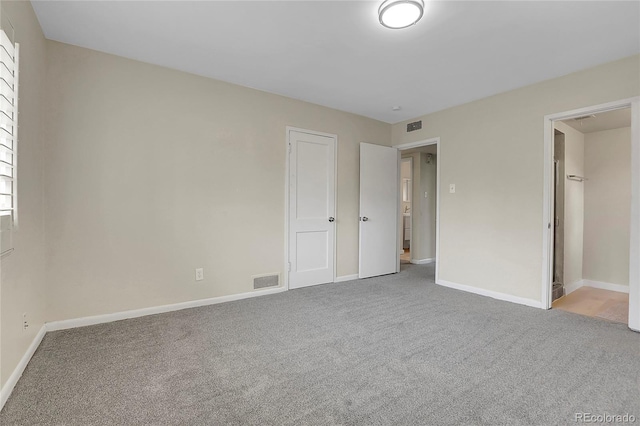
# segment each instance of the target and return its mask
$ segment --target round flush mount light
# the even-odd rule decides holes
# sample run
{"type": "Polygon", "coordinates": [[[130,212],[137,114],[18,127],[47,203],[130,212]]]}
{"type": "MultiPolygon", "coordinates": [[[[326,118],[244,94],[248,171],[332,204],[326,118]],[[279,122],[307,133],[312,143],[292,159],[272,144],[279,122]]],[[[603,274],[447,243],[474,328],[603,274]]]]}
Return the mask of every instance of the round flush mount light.
{"type": "Polygon", "coordinates": [[[388,28],[395,29],[399,29],[406,28],[415,24],[422,18],[424,11],[424,0],[385,0],[381,5],[378,12],[379,16],[379,20],[382,25],[388,28]]]}

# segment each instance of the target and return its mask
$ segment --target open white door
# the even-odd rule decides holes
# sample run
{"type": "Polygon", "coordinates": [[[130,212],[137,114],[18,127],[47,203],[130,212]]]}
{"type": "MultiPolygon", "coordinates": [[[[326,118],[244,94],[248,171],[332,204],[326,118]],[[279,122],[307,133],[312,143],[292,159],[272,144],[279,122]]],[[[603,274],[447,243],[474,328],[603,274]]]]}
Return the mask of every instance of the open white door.
{"type": "Polygon", "coordinates": [[[360,143],[360,222],[359,263],[359,277],[363,278],[394,273],[398,272],[398,242],[397,238],[398,224],[398,190],[399,186],[398,175],[398,149],[365,143],[360,143]]]}
{"type": "Polygon", "coordinates": [[[296,288],[325,283],[334,282],[335,200],[335,157],[336,137],[290,130],[289,137],[289,288],[296,288]]]}

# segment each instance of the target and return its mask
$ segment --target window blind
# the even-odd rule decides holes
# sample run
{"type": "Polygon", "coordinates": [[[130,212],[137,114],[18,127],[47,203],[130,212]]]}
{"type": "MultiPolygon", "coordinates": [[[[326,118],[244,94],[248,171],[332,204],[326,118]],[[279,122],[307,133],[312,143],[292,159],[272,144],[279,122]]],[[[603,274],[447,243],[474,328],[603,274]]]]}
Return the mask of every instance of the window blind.
{"type": "Polygon", "coordinates": [[[18,59],[19,45],[14,42],[14,35],[13,28],[10,23],[6,24],[6,17],[0,14],[0,159],[0,257],[13,251],[13,231],[17,226],[17,175],[16,171],[17,161],[17,133],[18,129],[17,120],[18,112],[17,108],[18,100],[18,59]]]}
{"type": "Polygon", "coordinates": [[[0,30],[0,216],[14,216],[16,207],[16,159],[17,125],[17,47],[4,30],[0,30]]]}

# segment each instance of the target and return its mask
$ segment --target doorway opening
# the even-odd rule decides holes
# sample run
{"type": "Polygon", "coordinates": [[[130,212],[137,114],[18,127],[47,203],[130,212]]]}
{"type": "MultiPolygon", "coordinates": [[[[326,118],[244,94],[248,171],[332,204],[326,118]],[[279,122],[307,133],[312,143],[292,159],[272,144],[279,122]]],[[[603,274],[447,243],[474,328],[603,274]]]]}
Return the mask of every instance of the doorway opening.
{"type": "Polygon", "coordinates": [[[439,211],[439,138],[396,146],[399,151],[400,184],[398,189],[399,193],[399,211],[398,272],[403,264],[434,264],[432,270],[434,282],[437,277],[439,229],[438,225],[439,211]]]}
{"type": "Polygon", "coordinates": [[[402,228],[401,232],[402,246],[400,252],[400,263],[410,263],[411,259],[411,218],[413,214],[412,208],[413,176],[413,156],[408,157],[402,156],[400,169],[401,175],[400,184],[401,182],[402,206],[401,212],[402,218],[402,228]]]}
{"type": "Polygon", "coordinates": [[[631,166],[630,162],[631,140],[631,108],[624,108],[616,110],[554,122],[554,182],[555,191],[554,242],[552,307],[584,315],[602,318],[626,324],[628,319],[629,263],[630,240],[629,235],[631,196],[631,166]]]}
{"type": "Polygon", "coordinates": [[[545,220],[548,265],[543,282],[543,302],[547,301],[547,307],[627,324],[634,330],[640,329],[640,316],[633,310],[640,306],[638,251],[639,245],[638,230],[640,223],[637,198],[640,191],[638,176],[640,144],[638,140],[638,100],[633,99],[545,117],[546,167],[549,186],[545,192],[545,212],[549,215],[545,220]]]}

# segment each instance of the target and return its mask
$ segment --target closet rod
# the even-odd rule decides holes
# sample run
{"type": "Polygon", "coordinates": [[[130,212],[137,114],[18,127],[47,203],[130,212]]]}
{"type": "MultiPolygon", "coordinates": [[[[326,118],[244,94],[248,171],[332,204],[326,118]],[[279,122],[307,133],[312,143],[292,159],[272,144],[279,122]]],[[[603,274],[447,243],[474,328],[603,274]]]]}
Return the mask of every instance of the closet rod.
{"type": "Polygon", "coordinates": [[[567,177],[568,180],[572,180],[576,181],[581,182],[588,180],[587,178],[581,176],[570,174],[568,174],[567,177]]]}

